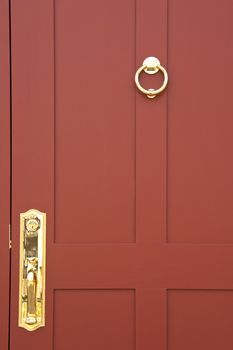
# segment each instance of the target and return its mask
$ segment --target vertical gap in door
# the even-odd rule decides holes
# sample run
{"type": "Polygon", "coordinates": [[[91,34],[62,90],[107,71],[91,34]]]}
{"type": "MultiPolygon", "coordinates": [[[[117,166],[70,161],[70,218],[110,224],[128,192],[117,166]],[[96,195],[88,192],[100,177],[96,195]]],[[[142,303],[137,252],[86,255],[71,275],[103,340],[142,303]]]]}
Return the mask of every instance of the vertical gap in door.
{"type": "MultiPolygon", "coordinates": [[[[10,145],[10,209],[9,207],[10,213],[10,221],[9,238],[10,242],[8,243],[12,245],[12,228],[11,230],[12,224],[12,52],[11,31],[11,0],[9,0],[9,75],[10,85],[9,83],[10,89],[9,93],[10,95],[10,141],[9,139],[10,145]]],[[[11,265],[12,255],[11,250],[13,249],[9,249],[9,313],[8,322],[9,320],[8,329],[8,349],[10,350],[11,348],[11,294],[11,265]]]]}
{"type": "MultiPolygon", "coordinates": [[[[137,102],[136,97],[137,99],[137,92],[135,88],[134,91],[134,151],[134,202],[134,243],[137,243],[137,192],[137,102]]],[[[135,9],[134,16],[135,19],[134,24],[134,72],[136,72],[137,62],[137,0],[134,0],[134,11],[135,9]]]]}
{"type": "MultiPolygon", "coordinates": [[[[165,243],[168,243],[169,239],[168,237],[169,233],[168,220],[169,211],[168,204],[168,196],[169,190],[168,188],[169,184],[168,177],[168,173],[169,159],[168,161],[169,153],[168,155],[169,149],[169,99],[169,95],[167,92],[166,103],[166,125],[165,138],[166,136],[165,145],[166,149],[165,154],[166,159],[165,160],[165,167],[166,165],[165,174],[165,202],[166,200],[165,207],[165,231],[164,235],[165,239],[165,243]]],[[[167,71],[169,71],[169,4],[169,0],[167,0],[166,3],[166,21],[167,19],[166,26],[166,61],[167,71]]]]}

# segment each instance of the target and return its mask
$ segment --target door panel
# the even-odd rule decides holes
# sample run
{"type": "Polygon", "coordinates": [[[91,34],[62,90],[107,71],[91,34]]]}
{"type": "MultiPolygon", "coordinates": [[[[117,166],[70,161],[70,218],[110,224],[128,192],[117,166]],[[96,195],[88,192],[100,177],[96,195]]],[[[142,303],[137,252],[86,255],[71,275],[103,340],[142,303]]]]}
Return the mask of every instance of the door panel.
{"type": "MultiPolygon", "coordinates": [[[[12,0],[12,11],[13,195],[12,207],[13,221],[11,342],[12,350],[22,349],[26,345],[35,349],[115,349],[136,350],[155,349],[183,350],[194,346],[190,339],[197,339],[195,344],[201,349],[217,349],[220,341],[211,336],[212,331],[222,327],[219,318],[224,317],[225,328],[218,333],[227,348],[233,347],[229,327],[231,323],[233,249],[232,244],[232,163],[230,159],[233,143],[230,136],[232,105],[230,95],[232,45],[230,40],[232,4],[227,0],[219,11],[217,2],[212,3],[211,12],[207,0],[198,5],[179,0],[153,0],[106,1],[86,3],[59,0],[23,1],[12,0]],[[47,213],[46,327],[31,333],[17,327],[19,243],[19,213],[34,208],[47,213]],[[146,56],[156,55],[168,70],[170,81],[167,91],[151,101],[136,91],[133,75],[146,56]],[[216,41],[224,63],[222,68],[212,59],[216,41]],[[208,328],[202,338],[202,327],[208,328]]],[[[145,87],[159,86],[162,77],[141,77],[145,87]]]]}
{"type": "Polygon", "coordinates": [[[110,2],[104,0],[92,3],[90,12],[90,3],[86,2],[79,4],[75,1],[66,1],[56,0],[54,6],[54,20],[55,94],[54,98],[55,108],[55,223],[55,241],[59,243],[118,243],[135,241],[135,91],[131,77],[135,74],[135,0],[110,2]],[[119,37],[119,23],[123,34],[119,37]],[[75,226],[70,217],[75,218],[75,226]],[[69,202],[69,210],[66,209],[69,202]]]}
{"type": "Polygon", "coordinates": [[[55,332],[54,337],[54,348],[62,350],[67,347],[67,344],[72,340],[76,347],[87,350],[93,347],[93,344],[98,344],[97,347],[104,349],[110,348],[116,350],[120,349],[131,350],[135,350],[135,294],[134,290],[86,290],[60,290],[55,292],[54,304],[55,320],[54,328],[55,332]],[[71,314],[77,315],[74,322],[70,323],[71,314]],[[87,335],[87,328],[88,330],[88,338],[87,335]]]}
{"type": "Polygon", "coordinates": [[[198,349],[202,350],[209,349],[217,350],[223,348],[227,350],[232,348],[233,340],[232,329],[231,325],[233,320],[233,298],[232,291],[220,290],[170,290],[168,293],[168,348],[172,350],[189,348],[190,350],[194,350],[198,349]]]}
{"type": "Polygon", "coordinates": [[[233,218],[232,214],[233,202],[233,188],[232,137],[233,121],[232,117],[233,105],[230,85],[233,78],[233,72],[231,65],[233,58],[233,44],[232,39],[233,21],[231,0],[224,0],[221,7],[217,1],[211,2],[211,10],[208,1],[187,2],[180,0],[170,0],[168,8],[168,51],[170,80],[172,86],[169,90],[168,105],[168,210],[167,218],[168,224],[168,242],[204,243],[233,243],[233,218]],[[222,62],[217,68],[218,59],[222,62]]]}

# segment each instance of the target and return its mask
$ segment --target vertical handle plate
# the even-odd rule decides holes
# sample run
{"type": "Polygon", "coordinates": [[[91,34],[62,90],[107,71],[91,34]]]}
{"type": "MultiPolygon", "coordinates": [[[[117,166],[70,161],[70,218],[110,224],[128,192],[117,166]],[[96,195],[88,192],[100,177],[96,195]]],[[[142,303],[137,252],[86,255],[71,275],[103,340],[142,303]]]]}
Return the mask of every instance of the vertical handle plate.
{"type": "Polygon", "coordinates": [[[41,327],[45,326],[45,273],[46,251],[46,214],[38,211],[34,209],[30,209],[29,211],[20,214],[20,256],[19,279],[19,318],[18,323],[19,327],[22,327],[29,331],[33,331],[41,327]]]}

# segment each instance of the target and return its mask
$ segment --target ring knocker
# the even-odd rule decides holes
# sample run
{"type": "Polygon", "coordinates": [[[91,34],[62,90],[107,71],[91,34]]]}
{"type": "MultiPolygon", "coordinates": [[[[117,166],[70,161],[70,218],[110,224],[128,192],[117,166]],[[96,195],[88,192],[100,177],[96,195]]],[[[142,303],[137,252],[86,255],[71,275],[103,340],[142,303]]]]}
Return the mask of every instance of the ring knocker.
{"type": "Polygon", "coordinates": [[[160,61],[155,57],[149,57],[144,60],[143,64],[137,71],[135,75],[135,81],[137,88],[149,98],[152,99],[155,97],[165,89],[167,85],[168,81],[168,75],[166,69],[160,65],[160,61]],[[142,71],[143,71],[148,74],[155,74],[159,71],[160,71],[164,74],[164,79],[163,83],[161,87],[157,89],[148,89],[148,90],[142,87],[139,81],[139,76],[142,71]]]}

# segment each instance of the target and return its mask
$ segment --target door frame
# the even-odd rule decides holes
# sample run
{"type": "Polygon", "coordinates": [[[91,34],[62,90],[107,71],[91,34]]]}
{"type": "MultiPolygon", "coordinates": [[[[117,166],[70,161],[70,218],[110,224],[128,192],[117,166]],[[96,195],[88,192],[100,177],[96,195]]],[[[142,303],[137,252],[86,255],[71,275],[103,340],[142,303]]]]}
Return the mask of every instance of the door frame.
{"type": "Polygon", "coordinates": [[[9,247],[10,239],[11,203],[10,196],[11,198],[11,116],[11,86],[10,79],[11,76],[10,69],[10,5],[9,0],[0,0],[0,50],[1,54],[0,67],[0,147],[0,166],[1,170],[0,183],[0,191],[1,195],[0,206],[0,230],[1,234],[0,255],[1,277],[0,310],[1,308],[0,327],[1,350],[8,350],[9,340],[9,320],[10,298],[10,255],[11,255],[9,247]]]}

